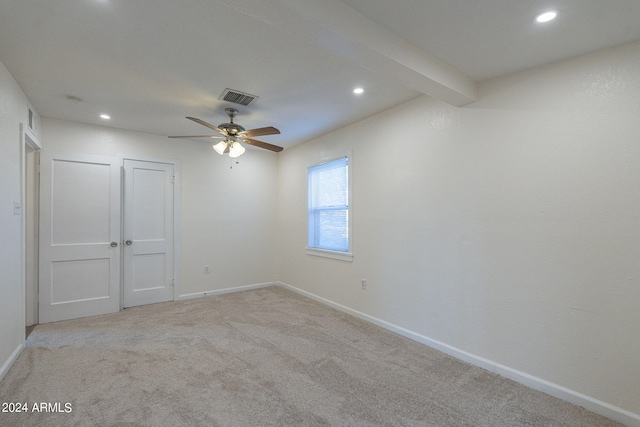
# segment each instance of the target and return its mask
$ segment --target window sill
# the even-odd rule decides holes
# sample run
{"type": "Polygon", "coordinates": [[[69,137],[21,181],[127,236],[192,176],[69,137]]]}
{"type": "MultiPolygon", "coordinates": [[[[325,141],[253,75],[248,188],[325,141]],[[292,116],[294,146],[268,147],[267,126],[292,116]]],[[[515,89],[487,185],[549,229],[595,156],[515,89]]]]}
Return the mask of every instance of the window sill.
{"type": "Polygon", "coordinates": [[[353,253],[341,252],[320,249],[310,248],[306,248],[306,254],[314,256],[329,258],[337,260],[349,262],[353,262],[353,253]]]}

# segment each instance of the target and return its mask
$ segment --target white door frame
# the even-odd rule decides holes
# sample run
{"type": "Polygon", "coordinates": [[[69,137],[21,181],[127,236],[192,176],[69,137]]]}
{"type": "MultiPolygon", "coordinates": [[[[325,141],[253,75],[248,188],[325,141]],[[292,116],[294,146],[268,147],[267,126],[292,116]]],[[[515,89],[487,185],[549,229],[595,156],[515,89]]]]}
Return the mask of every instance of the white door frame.
{"type": "Polygon", "coordinates": [[[38,254],[37,227],[34,227],[38,217],[38,206],[29,206],[27,202],[27,197],[38,199],[38,194],[32,195],[27,187],[27,174],[30,174],[35,181],[32,187],[39,193],[38,171],[38,167],[36,163],[33,169],[27,167],[27,155],[31,152],[39,152],[42,148],[40,141],[27,124],[20,123],[20,128],[21,136],[20,147],[21,169],[21,203],[20,207],[22,216],[21,221],[21,230],[22,282],[22,286],[24,293],[24,312],[25,324],[38,324],[38,254]],[[27,208],[34,210],[30,216],[35,215],[35,223],[27,222],[27,208]],[[27,236],[33,232],[35,234],[34,239],[27,241],[27,236]],[[33,316],[30,320],[26,318],[28,311],[33,311],[33,316]],[[33,276],[32,284],[27,285],[27,278],[33,276]],[[33,267],[29,273],[27,271],[28,267],[33,267]],[[27,310],[27,305],[31,306],[32,310],[27,310]],[[31,252],[29,256],[27,251],[31,252]]]}
{"type": "MultiPolygon", "coordinates": [[[[181,285],[181,244],[180,217],[181,207],[181,172],[180,161],[175,159],[169,159],[135,155],[135,156],[119,153],[117,154],[123,175],[124,173],[124,160],[130,160],[173,165],[175,178],[174,181],[173,225],[174,235],[174,249],[173,253],[174,271],[174,276],[173,301],[179,300],[181,285]]],[[[124,309],[124,269],[121,269],[120,304],[120,309],[124,309]]],[[[124,225],[121,229],[121,244],[124,244],[124,225]]],[[[121,252],[121,265],[124,265],[124,251],[121,252]]],[[[124,224],[124,209],[121,210],[122,219],[121,223],[124,224]]],[[[120,180],[123,187],[124,185],[124,180],[120,180]]],[[[124,196],[124,190],[121,194],[124,196]]],[[[124,207],[124,198],[122,204],[124,207]]]]}

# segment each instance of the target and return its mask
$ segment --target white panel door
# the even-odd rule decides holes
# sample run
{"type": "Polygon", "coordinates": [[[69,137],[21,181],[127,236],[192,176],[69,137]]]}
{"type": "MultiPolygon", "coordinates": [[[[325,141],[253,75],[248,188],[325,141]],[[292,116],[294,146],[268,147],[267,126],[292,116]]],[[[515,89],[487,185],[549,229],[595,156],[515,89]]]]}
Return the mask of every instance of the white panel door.
{"type": "Polygon", "coordinates": [[[129,307],[173,300],[174,270],[174,187],[174,170],[171,164],[124,159],[124,166],[124,262],[123,268],[124,284],[124,307],[129,307]]]}
{"type": "Polygon", "coordinates": [[[121,200],[120,181],[120,167],[116,158],[41,151],[40,212],[40,255],[39,322],[43,323],[115,312],[120,309],[120,204],[121,200]]]}

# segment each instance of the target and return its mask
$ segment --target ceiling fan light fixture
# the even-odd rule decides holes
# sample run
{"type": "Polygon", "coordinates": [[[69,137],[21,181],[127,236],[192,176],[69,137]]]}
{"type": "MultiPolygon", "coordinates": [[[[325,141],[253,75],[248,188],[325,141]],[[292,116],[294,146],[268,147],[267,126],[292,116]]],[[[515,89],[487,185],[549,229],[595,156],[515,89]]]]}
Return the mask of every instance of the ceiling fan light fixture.
{"type": "Polygon", "coordinates": [[[224,140],[212,146],[214,147],[213,148],[218,154],[223,155],[227,148],[227,142],[224,140]]]}
{"type": "Polygon", "coordinates": [[[246,150],[240,143],[236,141],[231,144],[229,151],[229,157],[234,158],[236,158],[242,155],[246,150]]]}

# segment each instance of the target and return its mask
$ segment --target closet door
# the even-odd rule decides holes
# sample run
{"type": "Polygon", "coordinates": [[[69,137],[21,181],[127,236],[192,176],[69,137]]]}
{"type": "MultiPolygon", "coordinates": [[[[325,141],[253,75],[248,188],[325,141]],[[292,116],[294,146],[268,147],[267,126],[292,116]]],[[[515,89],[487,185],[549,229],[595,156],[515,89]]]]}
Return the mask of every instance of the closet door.
{"type": "Polygon", "coordinates": [[[42,151],[40,169],[40,201],[39,322],[44,323],[120,311],[120,278],[121,176],[119,163],[117,158],[42,151]]]}
{"type": "Polygon", "coordinates": [[[173,164],[124,159],[124,245],[123,249],[124,307],[128,307],[174,300],[174,168],[173,164]]]}

